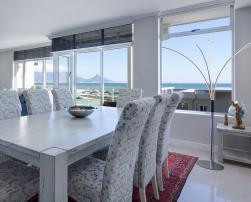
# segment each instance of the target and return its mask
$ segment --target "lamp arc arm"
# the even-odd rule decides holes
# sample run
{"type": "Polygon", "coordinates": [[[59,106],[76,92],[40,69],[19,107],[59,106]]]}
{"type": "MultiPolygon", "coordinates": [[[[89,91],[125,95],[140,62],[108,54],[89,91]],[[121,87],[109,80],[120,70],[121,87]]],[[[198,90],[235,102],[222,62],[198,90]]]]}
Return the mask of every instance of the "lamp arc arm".
{"type": "Polygon", "coordinates": [[[211,97],[212,91],[212,83],[211,76],[208,64],[205,56],[202,50],[199,46],[200,45],[196,45],[196,46],[199,50],[202,56],[206,66],[208,75],[209,83],[210,87],[209,91],[211,91],[209,93],[211,97]]]}
{"type": "Polygon", "coordinates": [[[215,95],[215,91],[217,84],[218,80],[222,72],[230,61],[235,58],[235,57],[246,49],[250,47],[251,46],[251,42],[248,43],[237,51],[237,52],[228,59],[222,67],[219,72],[214,83],[214,88],[213,86],[214,92],[215,95]]]}
{"type": "MultiPolygon", "coordinates": [[[[205,81],[208,89],[210,90],[209,84],[205,76],[201,70],[196,64],[196,63],[189,58],[187,56],[180,52],[170,48],[162,46],[163,49],[169,50],[178,54],[182,56],[192,63],[200,73],[205,81]]],[[[211,99],[211,94],[210,97],[211,99]]]]}

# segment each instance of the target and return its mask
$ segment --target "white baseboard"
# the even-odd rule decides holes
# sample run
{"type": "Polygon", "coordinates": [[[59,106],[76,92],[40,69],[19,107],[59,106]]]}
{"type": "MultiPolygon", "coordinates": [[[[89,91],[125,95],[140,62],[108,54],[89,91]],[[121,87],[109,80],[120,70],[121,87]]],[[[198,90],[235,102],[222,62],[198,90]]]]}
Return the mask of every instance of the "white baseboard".
{"type": "MultiPolygon", "coordinates": [[[[209,144],[205,144],[201,143],[188,141],[184,140],[171,138],[170,141],[170,145],[175,146],[182,147],[190,149],[200,150],[205,151],[210,151],[210,146],[209,144]]],[[[214,147],[215,151],[217,151],[217,146],[214,147]]]]}

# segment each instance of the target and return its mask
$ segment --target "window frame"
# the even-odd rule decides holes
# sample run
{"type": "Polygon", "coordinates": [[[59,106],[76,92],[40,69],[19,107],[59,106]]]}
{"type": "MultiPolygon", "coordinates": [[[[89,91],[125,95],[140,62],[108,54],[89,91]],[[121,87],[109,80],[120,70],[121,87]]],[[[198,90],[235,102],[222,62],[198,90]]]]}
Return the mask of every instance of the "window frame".
{"type": "Polygon", "coordinates": [[[26,85],[25,77],[27,69],[26,66],[26,62],[29,62],[34,61],[34,62],[38,61],[42,61],[43,77],[43,88],[46,88],[46,60],[52,60],[53,62],[53,57],[47,57],[43,58],[38,58],[23,60],[19,60],[13,61],[13,89],[16,90],[21,88],[17,88],[17,78],[15,74],[16,70],[16,66],[18,63],[22,63],[23,67],[23,74],[22,89],[25,89],[25,83],[26,85]]]}
{"type": "MultiPolygon", "coordinates": [[[[234,43],[234,33],[235,27],[234,23],[235,19],[234,12],[234,5],[229,5],[230,9],[230,15],[221,18],[229,17],[230,19],[230,24],[227,26],[222,26],[204,29],[199,30],[194,32],[188,31],[173,33],[161,33],[160,38],[160,67],[159,78],[160,94],[162,91],[162,59],[163,55],[162,42],[172,38],[196,35],[219,32],[227,31],[231,31],[231,55],[233,55],[235,50],[234,43]]],[[[235,82],[234,78],[235,78],[234,74],[235,70],[235,64],[234,59],[232,59],[231,72],[231,96],[234,101],[235,97],[235,82]]],[[[212,19],[191,22],[191,23],[200,22],[216,19],[221,19],[219,18],[210,18],[212,19]]],[[[194,113],[194,110],[182,110],[186,113],[194,113]]],[[[160,30],[162,30],[162,19],[160,25],[160,30]]],[[[164,17],[168,17],[168,15],[166,16],[162,16],[162,18],[164,17]]],[[[201,113],[203,113],[199,111],[195,112],[201,113]]],[[[191,24],[189,23],[183,23],[186,24],[191,24]]],[[[223,114],[221,113],[219,112],[219,114],[223,114]]],[[[208,112],[207,112],[205,113],[210,113],[208,112]]]]}

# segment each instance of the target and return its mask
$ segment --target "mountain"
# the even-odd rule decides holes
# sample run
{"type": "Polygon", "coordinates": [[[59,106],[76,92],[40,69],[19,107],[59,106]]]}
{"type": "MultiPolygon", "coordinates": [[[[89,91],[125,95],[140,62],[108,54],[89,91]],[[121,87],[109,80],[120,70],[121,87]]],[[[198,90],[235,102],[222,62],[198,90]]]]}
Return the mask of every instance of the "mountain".
{"type": "MultiPolygon", "coordinates": [[[[79,83],[100,83],[101,79],[101,76],[98,74],[96,74],[96,75],[88,79],[85,79],[81,77],[76,77],[76,82],[79,83]]],[[[39,82],[35,82],[38,83],[41,81],[42,81],[43,75],[41,72],[35,72],[34,75],[34,80],[39,82]]],[[[53,83],[53,73],[51,72],[47,72],[46,75],[46,79],[48,83],[53,83]]],[[[62,73],[59,73],[60,78],[66,78],[66,76],[64,72],[60,72],[62,73]]],[[[107,83],[113,83],[113,81],[108,79],[104,78],[104,82],[107,83]]],[[[61,80],[62,83],[66,83],[68,81],[64,80],[61,80]]]]}
{"type": "MultiPolygon", "coordinates": [[[[77,83],[99,83],[101,80],[101,76],[98,74],[96,74],[96,75],[88,79],[86,79],[79,77],[76,78],[77,83]]],[[[114,82],[108,79],[104,78],[104,82],[107,83],[112,83],[114,82]]]]}

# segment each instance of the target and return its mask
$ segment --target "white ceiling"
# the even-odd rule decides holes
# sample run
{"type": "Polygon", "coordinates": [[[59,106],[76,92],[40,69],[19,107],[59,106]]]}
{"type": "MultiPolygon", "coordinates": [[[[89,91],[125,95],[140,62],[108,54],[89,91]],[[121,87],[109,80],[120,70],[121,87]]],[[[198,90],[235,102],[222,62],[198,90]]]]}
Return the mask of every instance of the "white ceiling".
{"type": "MultiPolygon", "coordinates": [[[[103,23],[116,20],[145,14],[159,11],[163,11],[200,3],[207,2],[210,0],[129,0],[4,0],[0,0],[0,50],[6,49],[15,48],[37,44],[48,43],[49,41],[47,36],[73,29],[80,27],[90,26],[90,25],[103,23]]],[[[251,0],[238,0],[241,7],[242,6],[251,5],[251,0]]]]}

